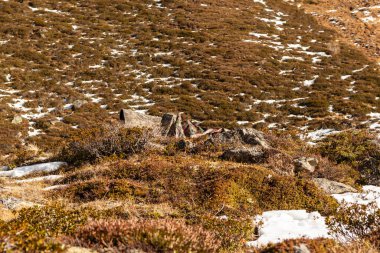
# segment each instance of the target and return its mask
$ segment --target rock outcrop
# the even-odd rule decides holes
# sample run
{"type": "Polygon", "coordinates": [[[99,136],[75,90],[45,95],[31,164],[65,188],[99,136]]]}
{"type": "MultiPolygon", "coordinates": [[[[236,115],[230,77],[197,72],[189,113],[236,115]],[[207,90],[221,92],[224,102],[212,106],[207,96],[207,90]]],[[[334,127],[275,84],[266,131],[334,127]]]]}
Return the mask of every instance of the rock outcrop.
{"type": "Polygon", "coordinates": [[[130,109],[122,109],[119,114],[119,118],[122,123],[128,128],[139,127],[143,127],[156,129],[160,127],[161,118],[160,117],[143,114],[130,109]]]}
{"type": "Polygon", "coordinates": [[[128,128],[137,127],[143,127],[161,130],[161,135],[164,136],[179,138],[185,138],[187,137],[192,138],[203,135],[203,129],[189,119],[185,119],[184,114],[182,113],[175,114],[173,113],[165,113],[160,119],[160,117],[143,114],[129,109],[121,109],[119,117],[120,121],[128,128]]]}
{"type": "Polygon", "coordinates": [[[259,146],[255,146],[251,147],[247,147],[235,148],[229,149],[225,151],[224,152],[221,157],[222,159],[232,161],[246,163],[257,163],[262,162],[264,161],[266,156],[265,155],[266,153],[264,149],[259,146]]]}
{"type": "Polygon", "coordinates": [[[328,194],[339,194],[347,192],[356,192],[358,191],[354,188],[348,185],[338,182],[329,180],[325,178],[314,178],[313,181],[316,185],[328,194]]]}
{"type": "Polygon", "coordinates": [[[227,160],[246,163],[257,163],[264,162],[269,154],[268,152],[271,148],[269,143],[266,139],[263,133],[259,131],[252,128],[243,128],[230,131],[224,130],[220,132],[212,134],[208,140],[214,144],[225,145],[232,146],[225,150],[221,157],[222,159],[227,160]]]}
{"type": "Polygon", "coordinates": [[[240,128],[242,129],[233,130],[229,131],[222,128],[219,132],[211,133],[209,141],[215,144],[219,144],[240,145],[259,146],[265,149],[270,149],[270,144],[266,139],[263,133],[259,131],[252,128],[240,128]]]}
{"type": "Polygon", "coordinates": [[[172,113],[167,113],[163,115],[161,122],[161,128],[162,132],[161,132],[163,136],[168,136],[178,138],[183,138],[188,137],[192,138],[200,135],[204,132],[202,128],[193,123],[190,119],[184,119],[183,113],[174,114],[172,113]]]}
{"type": "Polygon", "coordinates": [[[295,172],[306,172],[313,173],[316,169],[318,165],[318,161],[316,158],[310,157],[300,157],[294,161],[295,165],[295,172]]]}

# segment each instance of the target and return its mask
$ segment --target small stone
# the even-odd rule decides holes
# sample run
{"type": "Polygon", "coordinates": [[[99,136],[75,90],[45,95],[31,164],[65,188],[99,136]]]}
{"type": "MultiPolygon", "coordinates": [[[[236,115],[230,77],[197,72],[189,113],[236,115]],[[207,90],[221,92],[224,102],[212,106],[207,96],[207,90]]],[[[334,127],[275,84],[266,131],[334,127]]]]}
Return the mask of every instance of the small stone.
{"type": "Polygon", "coordinates": [[[0,166],[0,171],[8,171],[11,169],[7,166],[0,166]]]}
{"type": "Polygon", "coordinates": [[[15,116],[12,121],[11,123],[14,124],[21,124],[23,122],[23,118],[20,116],[15,116]]]}
{"type": "Polygon", "coordinates": [[[0,204],[2,204],[4,208],[11,210],[19,210],[23,208],[33,207],[34,206],[38,205],[38,204],[20,199],[12,197],[8,197],[10,198],[6,198],[0,199],[0,204]]]}
{"type": "Polygon", "coordinates": [[[318,161],[316,158],[310,157],[301,157],[295,160],[295,170],[296,174],[298,172],[308,171],[307,172],[313,173],[318,165],[318,161]]]}
{"type": "Polygon", "coordinates": [[[120,120],[126,128],[143,127],[154,129],[159,129],[160,123],[160,117],[153,116],[140,113],[130,109],[122,109],[119,114],[119,118],[120,120]]]}

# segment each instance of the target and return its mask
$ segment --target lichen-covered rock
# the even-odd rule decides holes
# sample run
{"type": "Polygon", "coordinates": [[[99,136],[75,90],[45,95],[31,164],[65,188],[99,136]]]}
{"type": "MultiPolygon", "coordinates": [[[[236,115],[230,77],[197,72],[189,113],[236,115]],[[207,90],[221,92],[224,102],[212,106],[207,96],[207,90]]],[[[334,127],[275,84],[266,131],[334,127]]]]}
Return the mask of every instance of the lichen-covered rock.
{"type": "Polygon", "coordinates": [[[261,147],[258,146],[254,147],[244,147],[229,149],[225,151],[224,152],[221,157],[224,160],[246,163],[257,163],[261,162],[265,160],[266,154],[264,150],[261,147]]]}
{"type": "Polygon", "coordinates": [[[237,132],[239,135],[241,139],[245,144],[254,145],[258,145],[266,149],[270,148],[270,144],[269,143],[266,139],[263,133],[263,132],[257,130],[252,128],[240,128],[242,129],[238,129],[237,132]]]}
{"type": "Polygon", "coordinates": [[[126,109],[122,109],[120,112],[120,120],[127,128],[142,127],[156,129],[160,127],[160,124],[161,118],[159,117],[148,115],[134,111],[135,110],[126,109]]]}
{"type": "Polygon", "coordinates": [[[190,119],[184,119],[183,114],[184,113],[175,114],[171,113],[167,113],[165,114],[164,114],[161,120],[161,132],[163,136],[168,136],[172,137],[179,138],[193,137],[201,135],[203,131],[200,127],[193,124],[190,119]]]}
{"type": "Polygon", "coordinates": [[[347,192],[356,192],[358,191],[354,188],[348,185],[338,182],[329,180],[325,178],[314,178],[313,181],[316,185],[328,194],[339,194],[347,192]]]}
{"type": "Polygon", "coordinates": [[[0,166],[0,171],[8,171],[11,169],[7,166],[0,166]]]}
{"type": "Polygon", "coordinates": [[[316,158],[310,157],[300,157],[294,161],[295,163],[295,172],[304,172],[304,171],[308,172],[313,173],[318,165],[318,161],[316,158]]]}
{"type": "Polygon", "coordinates": [[[219,132],[212,134],[209,141],[214,144],[228,144],[240,146],[241,145],[259,146],[265,149],[270,149],[270,144],[266,139],[263,133],[259,131],[252,128],[243,128],[229,131],[227,130],[223,130],[219,132]]]}

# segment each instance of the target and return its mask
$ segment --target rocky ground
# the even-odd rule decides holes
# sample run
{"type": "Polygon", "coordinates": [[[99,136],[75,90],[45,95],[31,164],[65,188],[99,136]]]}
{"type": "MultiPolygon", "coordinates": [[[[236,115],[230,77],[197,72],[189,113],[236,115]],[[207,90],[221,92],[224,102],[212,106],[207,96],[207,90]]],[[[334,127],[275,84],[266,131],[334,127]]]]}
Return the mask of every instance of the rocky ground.
{"type": "MultiPolygon", "coordinates": [[[[0,173],[1,229],[0,235],[1,249],[7,251],[19,251],[114,252],[134,250],[141,252],[285,252],[301,248],[306,252],[327,252],[344,250],[350,252],[377,252],[380,202],[379,174],[375,164],[368,168],[360,162],[376,159],[380,156],[378,145],[368,133],[352,133],[357,139],[354,144],[349,137],[352,147],[342,141],[350,134],[334,136],[335,142],[321,144],[313,148],[298,140],[283,136],[279,137],[250,128],[242,128],[231,130],[206,131],[193,137],[174,137],[178,132],[179,122],[172,121],[172,125],[162,124],[176,131],[167,131],[163,127],[160,138],[157,131],[129,128],[124,125],[82,131],[80,138],[74,138],[55,159],[65,162],[50,162],[14,168],[4,168],[0,173]],[[356,152],[356,160],[351,162],[339,151],[344,147],[349,152],[356,152]],[[364,154],[357,152],[365,146],[364,154]],[[327,149],[331,157],[323,155],[327,149]]],[[[156,118],[145,118],[140,124],[152,125],[156,118]]]]}

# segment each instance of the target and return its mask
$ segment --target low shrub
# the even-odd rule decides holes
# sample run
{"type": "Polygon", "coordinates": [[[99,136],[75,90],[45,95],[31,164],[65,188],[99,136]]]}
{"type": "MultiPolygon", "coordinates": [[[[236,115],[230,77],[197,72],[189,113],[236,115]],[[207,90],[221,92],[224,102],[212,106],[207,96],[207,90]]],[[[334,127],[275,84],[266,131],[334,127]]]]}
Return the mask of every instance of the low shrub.
{"type": "Polygon", "coordinates": [[[136,199],[143,198],[149,193],[149,189],[138,184],[124,179],[114,180],[109,180],[104,178],[102,179],[98,179],[75,183],[60,191],[64,196],[77,202],[87,202],[96,200],[107,199],[136,199]]]}
{"type": "Polygon", "coordinates": [[[330,136],[319,143],[317,148],[321,155],[330,159],[330,160],[339,164],[346,164],[356,169],[361,175],[360,183],[367,184],[378,184],[380,181],[380,149],[373,136],[366,131],[359,131],[349,131],[330,136]]]}
{"type": "Polygon", "coordinates": [[[351,241],[359,239],[365,239],[374,240],[371,242],[378,244],[378,236],[380,225],[380,210],[375,203],[367,205],[349,204],[342,205],[333,216],[329,217],[326,221],[330,229],[337,237],[339,239],[344,241],[349,240],[351,241]]]}
{"type": "Polygon", "coordinates": [[[59,156],[61,160],[63,160],[71,164],[78,165],[87,162],[94,162],[100,158],[114,155],[123,157],[142,151],[149,138],[149,134],[147,130],[134,128],[130,129],[124,128],[120,125],[111,126],[110,124],[102,127],[82,130],[78,132],[78,134],[74,136],[67,146],[63,148],[59,156]]]}
{"type": "Polygon", "coordinates": [[[242,248],[247,240],[253,239],[254,233],[255,228],[252,221],[252,218],[239,218],[225,217],[205,216],[200,218],[200,224],[206,229],[213,232],[221,241],[222,248],[228,252],[234,252],[242,248]]]}
{"type": "Polygon", "coordinates": [[[220,240],[216,239],[215,235],[203,229],[199,226],[193,225],[186,225],[184,221],[180,220],[172,220],[167,219],[165,220],[104,220],[92,222],[78,229],[74,235],[71,241],[79,246],[91,248],[112,250],[122,252],[133,250],[141,250],[145,252],[217,252],[221,246],[220,240]]]}
{"type": "Polygon", "coordinates": [[[89,216],[88,213],[83,210],[67,210],[59,204],[41,207],[24,208],[19,212],[17,217],[7,222],[2,222],[0,225],[0,251],[5,252],[16,250],[18,252],[59,252],[63,251],[63,247],[61,243],[54,238],[61,234],[70,234],[75,231],[76,227],[87,222],[89,216]]]}

